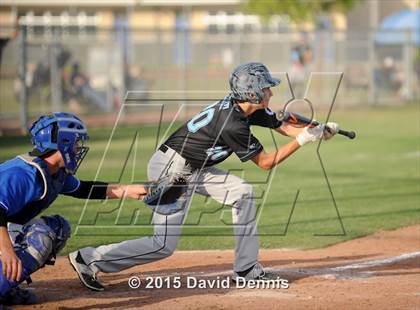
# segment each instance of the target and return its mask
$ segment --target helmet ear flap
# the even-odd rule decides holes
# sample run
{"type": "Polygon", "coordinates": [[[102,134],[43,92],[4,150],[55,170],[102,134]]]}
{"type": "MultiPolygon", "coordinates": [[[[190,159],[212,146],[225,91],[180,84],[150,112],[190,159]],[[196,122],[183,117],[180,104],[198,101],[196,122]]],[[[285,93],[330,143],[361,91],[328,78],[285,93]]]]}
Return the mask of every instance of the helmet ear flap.
{"type": "Polygon", "coordinates": [[[253,103],[259,103],[259,100],[257,94],[253,92],[249,92],[245,95],[249,98],[250,98],[250,102],[253,103]]]}
{"type": "Polygon", "coordinates": [[[49,115],[44,115],[46,116],[41,116],[38,120],[34,122],[29,130],[32,136],[31,141],[33,149],[30,153],[34,156],[40,156],[48,154],[52,152],[57,149],[57,142],[58,126],[53,116],[49,115]]]}
{"type": "Polygon", "coordinates": [[[57,143],[58,129],[58,125],[55,121],[52,125],[53,127],[51,133],[51,142],[56,143],[57,143]]]}

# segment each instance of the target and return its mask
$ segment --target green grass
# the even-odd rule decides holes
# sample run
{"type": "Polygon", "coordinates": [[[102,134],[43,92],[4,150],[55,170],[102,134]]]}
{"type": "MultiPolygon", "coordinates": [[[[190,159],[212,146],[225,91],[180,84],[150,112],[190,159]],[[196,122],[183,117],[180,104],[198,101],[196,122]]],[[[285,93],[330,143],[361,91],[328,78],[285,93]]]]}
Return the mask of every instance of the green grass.
{"type": "MultiPolygon", "coordinates": [[[[234,155],[220,166],[230,170],[254,184],[259,210],[259,228],[261,248],[317,248],[362,236],[384,229],[391,229],[420,223],[420,152],[419,105],[412,104],[404,107],[370,108],[334,111],[331,117],[345,128],[357,130],[358,137],[352,141],[340,136],[322,144],[320,152],[343,225],[343,230],[316,153],[316,145],[306,146],[270,173],[260,169],[251,162],[243,164],[234,155]],[[292,215],[292,207],[298,189],[299,195],[292,215]]],[[[92,202],[88,204],[77,234],[71,238],[64,252],[85,246],[92,246],[129,239],[151,234],[150,220],[151,212],[143,204],[128,200],[120,207],[120,201],[92,202]]],[[[147,163],[157,142],[157,127],[139,125],[138,127],[122,127],[117,130],[103,162],[98,179],[113,182],[145,182],[147,163]],[[132,148],[138,151],[128,153],[137,130],[137,144],[132,148]]],[[[224,249],[233,247],[230,209],[197,195],[194,199],[178,249],[224,249]]],[[[87,180],[94,178],[109,140],[111,129],[91,129],[90,151],[78,173],[79,178],[87,180]]],[[[74,231],[85,205],[85,201],[62,196],[44,213],[49,214],[60,213],[70,220],[74,231]]],[[[1,137],[0,142],[0,162],[29,149],[29,137],[1,137]]],[[[269,151],[285,143],[288,139],[263,128],[253,128],[254,133],[269,151]]],[[[167,124],[160,129],[160,138],[165,131],[167,124]]]]}

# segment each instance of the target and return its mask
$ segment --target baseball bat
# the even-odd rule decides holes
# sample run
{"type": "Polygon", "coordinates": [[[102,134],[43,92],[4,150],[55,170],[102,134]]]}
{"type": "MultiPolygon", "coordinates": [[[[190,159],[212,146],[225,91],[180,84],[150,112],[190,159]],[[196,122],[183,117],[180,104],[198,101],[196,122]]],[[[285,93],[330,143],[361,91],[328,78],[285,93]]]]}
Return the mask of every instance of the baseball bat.
{"type": "MultiPolygon", "coordinates": [[[[321,125],[323,123],[316,121],[312,120],[296,113],[289,112],[282,110],[278,112],[279,119],[288,123],[297,125],[299,124],[303,124],[315,126],[321,125]]],[[[348,131],[340,129],[338,132],[338,134],[348,137],[349,139],[353,139],[356,137],[356,133],[353,131],[348,131]]],[[[326,126],[326,127],[328,131],[328,127],[326,126]]]]}

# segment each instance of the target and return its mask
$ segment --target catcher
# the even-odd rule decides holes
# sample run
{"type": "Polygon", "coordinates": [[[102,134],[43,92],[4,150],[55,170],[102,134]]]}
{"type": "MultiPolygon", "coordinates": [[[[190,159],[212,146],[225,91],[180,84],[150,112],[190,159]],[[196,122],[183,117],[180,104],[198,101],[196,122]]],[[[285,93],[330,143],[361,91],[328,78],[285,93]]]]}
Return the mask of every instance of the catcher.
{"type": "Polygon", "coordinates": [[[88,139],[87,129],[83,122],[74,114],[61,112],[42,116],[34,123],[30,129],[33,147],[32,151],[0,164],[0,254],[1,258],[0,269],[0,305],[27,304],[36,303],[36,295],[28,290],[19,288],[19,284],[25,281],[30,282],[30,275],[47,264],[53,264],[55,257],[64,246],[70,235],[71,230],[69,222],[59,215],[35,217],[51,205],[59,194],[82,198],[97,199],[129,197],[135,199],[143,199],[148,192],[144,185],[120,185],[89,181],[81,181],[74,176],[88,150],[84,144],[88,139]]]}
{"type": "MultiPolygon", "coordinates": [[[[268,107],[272,93],[270,88],[278,85],[281,81],[271,76],[267,68],[262,63],[247,63],[235,68],[230,77],[231,93],[221,100],[207,107],[172,134],[159,148],[148,163],[148,175],[150,180],[158,180],[165,177],[180,175],[187,179],[188,185],[187,190],[178,190],[179,198],[174,204],[167,201],[159,203],[153,216],[154,232],[153,237],[145,237],[102,246],[96,248],[90,247],[69,254],[70,261],[80,278],[96,279],[97,272],[117,272],[136,265],[148,263],[168,257],[174,252],[181,233],[182,226],[190,205],[191,198],[194,192],[211,197],[221,203],[232,206],[233,228],[236,241],[233,281],[239,277],[249,280],[262,279],[272,279],[274,275],[266,274],[258,260],[259,245],[256,224],[256,210],[253,190],[252,186],[241,179],[215,166],[235,153],[242,162],[251,160],[259,167],[265,170],[271,169],[283,161],[305,144],[334,136],[339,129],[336,123],[328,123],[329,130],[324,130],[324,126],[297,128],[286,123],[282,123],[268,107]],[[251,125],[261,126],[271,128],[281,134],[293,139],[277,150],[267,153],[257,138],[253,136],[250,129],[251,125]]],[[[99,291],[105,289],[100,282],[87,284],[82,280],[83,284],[91,289],[99,291]]]]}

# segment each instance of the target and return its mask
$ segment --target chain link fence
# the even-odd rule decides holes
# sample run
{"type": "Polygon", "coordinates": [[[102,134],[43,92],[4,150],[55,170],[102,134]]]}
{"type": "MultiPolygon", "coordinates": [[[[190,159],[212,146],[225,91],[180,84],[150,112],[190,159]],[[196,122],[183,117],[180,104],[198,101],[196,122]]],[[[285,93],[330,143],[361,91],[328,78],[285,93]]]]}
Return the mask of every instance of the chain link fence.
{"type": "MultiPolygon", "coordinates": [[[[295,97],[304,97],[308,80],[320,104],[331,105],[331,88],[335,88],[336,80],[327,78],[331,74],[345,73],[337,100],[337,106],[390,104],[399,105],[417,100],[419,92],[419,50],[410,40],[410,33],[400,33],[408,38],[403,45],[377,45],[374,40],[375,32],[352,33],[339,31],[285,32],[228,31],[224,33],[208,30],[181,29],[172,31],[159,30],[122,29],[103,30],[86,28],[82,31],[66,31],[61,28],[51,28],[47,31],[39,31],[34,27],[21,26],[18,37],[7,44],[3,52],[0,79],[0,123],[19,124],[23,128],[28,119],[50,111],[67,110],[82,114],[104,115],[118,111],[125,98],[127,91],[134,91],[139,103],[146,105],[151,102],[174,95],[179,99],[220,98],[228,89],[228,73],[239,63],[250,61],[261,61],[285,83],[289,75],[295,97]]],[[[283,104],[292,97],[287,82],[275,90],[273,101],[283,104]]]]}

